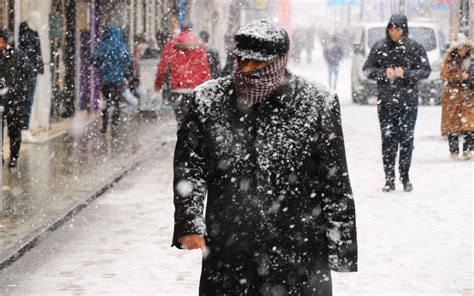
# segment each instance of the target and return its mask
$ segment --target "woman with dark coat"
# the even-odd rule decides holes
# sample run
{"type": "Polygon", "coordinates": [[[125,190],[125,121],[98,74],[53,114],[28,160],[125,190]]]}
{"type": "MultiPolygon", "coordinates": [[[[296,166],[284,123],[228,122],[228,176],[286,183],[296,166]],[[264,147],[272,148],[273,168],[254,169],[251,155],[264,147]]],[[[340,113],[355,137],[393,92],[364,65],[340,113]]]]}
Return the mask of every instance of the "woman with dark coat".
{"type": "Polygon", "coordinates": [[[357,248],[355,210],[346,161],[338,98],[327,87],[311,83],[287,71],[289,40],[286,31],[269,21],[260,20],[241,28],[236,35],[235,61],[232,75],[204,83],[196,90],[192,105],[179,130],[174,159],[175,224],[173,245],[179,248],[207,250],[203,260],[199,295],[332,295],[331,271],[357,271],[357,248]]]}
{"type": "Polygon", "coordinates": [[[463,137],[463,158],[468,159],[472,159],[472,151],[474,148],[473,136],[474,130],[474,85],[471,85],[474,80],[471,76],[474,72],[474,42],[466,40],[451,46],[446,55],[441,72],[441,79],[447,81],[446,89],[443,92],[441,101],[442,107],[441,132],[443,136],[447,136],[452,160],[458,159],[459,149],[459,136],[463,137]]]}
{"type": "Polygon", "coordinates": [[[39,26],[39,14],[36,12],[32,12],[26,21],[21,23],[19,29],[19,41],[18,48],[26,54],[33,69],[34,74],[29,81],[28,92],[23,108],[23,123],[22,130],[28,130],[36,85],[37,75],[44,73],[44,67],[42,57],[40,39],[37,31],[36,31],[39,26]]]}

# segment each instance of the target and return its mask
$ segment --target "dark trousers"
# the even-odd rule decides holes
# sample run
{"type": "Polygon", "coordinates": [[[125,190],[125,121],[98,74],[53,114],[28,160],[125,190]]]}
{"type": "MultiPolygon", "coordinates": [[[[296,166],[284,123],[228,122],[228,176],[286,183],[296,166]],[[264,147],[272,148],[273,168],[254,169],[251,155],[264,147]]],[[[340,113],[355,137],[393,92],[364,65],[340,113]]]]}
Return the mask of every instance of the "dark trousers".
{"type": "Polygon", "coordinates": [[[378,113],[382,139],[382,151],[385,176],[387,181],[393,182],[395,179],[395,166],[397,153],[400,147],[399,166],[400,179],[409,180],[409,171],[411,164],[412,154],[414,147],[414,132],[417,116],[417,106],[384,105],[383,103],[378,105],[378,113]]]}
{"type": "Polygon", "coordinates": [[[471,132],[465,132],[460,135],[450,134],[448,136],[449,148],[450,152],[454,152],[458,153],[459,151],[459,136],[462,136],[464,141],[463,146],[463,150],[464,152],[469,151],[474,149],[473,144],[474,146],[473,136],[471,132]]]}
{"type": "MultiPolygon", "coordinates": [[[[20,106],[16,106],[12,107],[10,106],[6,106],[3,115],[3,123],[7,125],[8,135],[10,142],[10,158],[18,159],[21,143],[21,128],[23,124],[22,119],[22,114],[20,106]]],[[[3,131],[2,133],[2,142],[3,140],[3,131]]]]}
{"type": "Polygon", "coordinates": [[[26,99],[23,105],[22,111],[23,115],[22,129],[25,130],[29,129],[29,125],[31,114],[32,106],[33,104],[36,85],[36,77],[32,79],[31,78],[30,84],[28,88],[28,92],[26,96],[26,99]]]}
{"type": "Polygon", "coordinates": [[[171,92],[170,96],[169,97],[169,102],[172,106],[175,112],[178,128],[180,127],[183,121],[185,116],[188,112],[190,108],[190,103],[193,96],[192,94],[188,94],[176,93],[171,92]]]}
{"type": "Polygon", "coordinates": [[[122,99],[123,88],[124,90],[123,84],[118,84],[110,83],[102,85],[102,93],[105,101],[105,105],[104,109],[102,109],[101,113],[102,117],[103,129],[107,129],[109,121],[109,115],[110,109],[113,109],[112,118],[112,123],[111,121],[112,128],[116,128],[118,126],[118,122],[121,112],[120,107],[120,103],[122,99]]]}

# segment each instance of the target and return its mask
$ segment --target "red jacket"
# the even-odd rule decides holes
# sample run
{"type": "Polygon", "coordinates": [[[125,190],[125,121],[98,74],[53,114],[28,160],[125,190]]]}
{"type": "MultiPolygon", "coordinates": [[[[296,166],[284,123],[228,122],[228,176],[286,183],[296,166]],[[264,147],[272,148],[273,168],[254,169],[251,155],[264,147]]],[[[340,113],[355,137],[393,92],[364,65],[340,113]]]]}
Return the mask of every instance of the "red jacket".
{"type": "Polygon", "coordinates": [[[167,66],[170,68],[171,90],[182,89],[193,89],[205,81],[211,79],[208,61],[205,52],[205,48],[198,37],[188,30],[181,33],[169,41],[165,46],[163,50],[157,70],[155,85],[155,90],[158,91],[162,88],[165,79],[167,66]]]}

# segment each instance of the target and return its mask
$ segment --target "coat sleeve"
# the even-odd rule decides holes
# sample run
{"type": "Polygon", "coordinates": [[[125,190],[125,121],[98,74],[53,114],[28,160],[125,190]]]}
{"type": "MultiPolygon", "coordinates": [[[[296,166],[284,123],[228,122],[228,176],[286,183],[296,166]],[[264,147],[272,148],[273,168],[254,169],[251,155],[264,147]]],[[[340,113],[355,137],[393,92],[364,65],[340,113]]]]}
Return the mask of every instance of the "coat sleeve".
{"type": "Polygon", "coordinates": [[[321,133],[319,146],[321,158],[321,164],[319,167],[319,177],[323,182],[324,186],[322,199],[323,203],[322,210],[326,225],[326,235],[328,239],[329,259],[330,268],[335,271],[357,271],[357,242],[355,208],[346,160],[343,134],[341,124],[339,103],[336,94],[326,104],[321,115],[321,133]]]}
{"type": "Polygon", "coordinates": [[[207,191],[207,174],[205,158],[206,152],[206,144],[197,113],[194,107],[190,109],[178,131],[177,142],[175,149],[174,160],[174,183],[173,181],[175,211],[174,216],[174,232],[172,245],[181,248],[178,238],[187,234],[206,234],[206,227],[204,217],[204,204],[207,191]]]}
{"type": "Polygon", "coordinates": [[[385,74],[385,70],[378,60],[377,59],[377,51],[380,49],[377,45],[373,46],[363,66],[362,70],[365,76],[370,79],[378,81],[382,81],[386,80],[385,74]]]}
{"type": "Polygon", "coordinates": [[[421,45],[418,45],[415,50],[416,61],[410,69],[404,69],[404,73],[405,79],[413,84],[415,84],[420,80],[428,78],[431,72],[431,69],[426,51],[421,45]]]}
{"type": "Polygon", "coordinates": [[[35,52],[35,62],[34,60],[35,66],[35,72],[39,74],[44,74],[44,66],[42,56],[41,45],[39,36],[37,32],[35,32],[34,44],[35,52]]]}
{"type": "Polygon", "coordinates": [[[452,66],[450,61],[446,58],[445,59],[442,65],[440,76],[441,79],[446,81],[451,84],[456,83],[460,84],[462,81],[462,72],[458,70],[455,69],[457,68],[452,66]]]}

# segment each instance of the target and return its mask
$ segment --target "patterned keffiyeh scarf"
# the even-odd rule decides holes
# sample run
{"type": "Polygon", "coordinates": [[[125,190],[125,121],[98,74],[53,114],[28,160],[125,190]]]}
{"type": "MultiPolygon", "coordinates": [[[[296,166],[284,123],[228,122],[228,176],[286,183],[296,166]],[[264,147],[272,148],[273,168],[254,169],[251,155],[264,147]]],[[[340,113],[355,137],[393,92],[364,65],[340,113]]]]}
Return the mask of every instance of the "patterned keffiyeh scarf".
{"type": "Polygon", "coordinates": [[[252,105],[264,101],[280,86],[285,76],[285,71],[288,60],[288,54],[286,54],[277,59],[272,63],[263,68],[246,75],[243,73],[242,69],[236,60],[234,61],[232,74],[236,88],[237,100],[239,104],[248,105],[252,105]]]}

